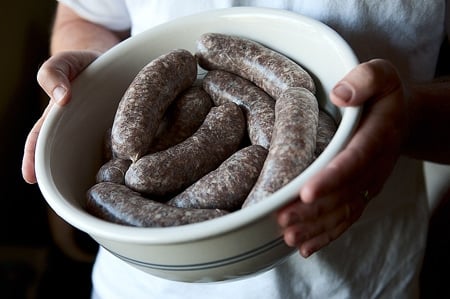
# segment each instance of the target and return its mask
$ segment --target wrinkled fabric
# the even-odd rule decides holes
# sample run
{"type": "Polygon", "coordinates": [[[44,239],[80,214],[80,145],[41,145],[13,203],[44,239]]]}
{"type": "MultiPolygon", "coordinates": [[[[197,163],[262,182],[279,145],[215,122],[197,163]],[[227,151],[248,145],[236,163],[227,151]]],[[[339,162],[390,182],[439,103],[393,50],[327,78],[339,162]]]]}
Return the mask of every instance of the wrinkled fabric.
{"type": "MultiPolygon", "coordinates": [[[[361,218],[346,232],[331,244],[306,260],[296,252],[284,263],[265,273],[234,281],[206,284],[174,282],[149,275],[127,264],[105,250],[100,248],[93,270],[93,298],[113,299],[118,298],[197,298],[256,299],[347,298],[418,298],[418,276],[424,254],[429,213],[422,162],[401,157],[381,193],[371,201],[361,218]]],[[[246,1],[218,0],[214,1],[186,0],[145,1],[141,0],[60,0],[88,19],[115,30],[124,30],[130,28],[133,35],[172,19],[210,9],[234,6],[259,6],[291,10],[324,22],[341,34],[354,50],[361,62],[376,57],[392,60],[404,77],[415,80],[430,80],[433,76],[441,42],[445,37],[446,1],[406,0],[363,1],[357,0],[343,1],[333,0],[273,1],[246,1]]]]}
{"type": "Polygon", "coordinates": [[[361,61],[376,57],[381,58],[388,58],[395,62],[404,76],[419,80],[429,80],[433,75],[440,44],[445,34],[445,27],[446,1],[408,0],[361,1],[357,0],[342,1],[336,0],[292,0],[280,1],[258,0],[192,0],[188,1],[166,0],[162,1],[152,0],[97,0],[93,1],[85,0],[59,0],[75,9],[81,16],[115,30],[123,30],[131,28],[132,35],[136,34],[167,21],[180,17],[216,8],[224,8],[232,6],[256,6],[291,10],[324,22],[342,35],[353,48],[361,61]]]}
{"type": "Polygon", "coordinates": [[[207,283],[191,283],[175,282],[151,276],[121,261],[104,249],[100,249],[93,271],[94,294],[93,298],[212,298],[254,299],[335,298],[418,298],[418,276],[425,247],[428,214],[423,185],[423,178],[419,162],[406,159],[402,159],[396,167],[392,176],[382,194],[372,200],[360,220],[338,239],[328,246],[306,260],[297,253],[293,254],[286,262],[271,270],[256,276],[229,282],[207,283]],[[406,178],[403,172],[410,174],[406,178]]]}

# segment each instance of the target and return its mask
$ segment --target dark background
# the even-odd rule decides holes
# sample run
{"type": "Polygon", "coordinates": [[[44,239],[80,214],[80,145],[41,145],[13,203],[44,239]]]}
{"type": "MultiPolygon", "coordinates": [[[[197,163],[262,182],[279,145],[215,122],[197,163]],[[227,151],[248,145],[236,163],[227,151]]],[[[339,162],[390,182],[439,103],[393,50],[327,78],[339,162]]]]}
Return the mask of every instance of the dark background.
{"type": "MultiPolygon", "coordinates": [[[[40,115],[48,100],[38,86],[36,80],[36,73],[39,66],[48,56],[48,43],[53,14],[56,1],[44,0],[27,0],[23,1],[1,1],[0,8],[2,13],[0,31],[2,40],[0,50],[1,63],[0,98],[0,156],[2,160],[0,203],[0,298],[6,299],[19,298],[89,298],[90,290],[90,273],[92,264],[91,260],[81,259],[66,253],[57,246],[49,225],[49,209],[39,190],[38,185],[28,185],[21,179],[21,162],[26,135],[40,115]]],[[[78,231],[72,232],[67,224],[60,222],[56,225],[67,235],[73,234],[76,245],[92,254],[97,248],[90,238],[78,231]]]]}
{"type": "MultiPolygon", "coordinates": [[[[1,1],[0,8],[2,14],[0,27],[2,40],[1,52],[0,109],[0,154],[3,166],[0,172],[1,191],[0,244],[0,298],[8,299],[17,298],[89,298],[91,285],[90,278],[92,259],[82,259],[63,248],[68,244],[55,242],[55,225],[49,226],[49,209],[41,195],[37,185],[28,185],[22,180],[20,169],[24,142],[28,132],[41,113],[48,100],[36,83],[36,73],[39,66],[48,56],[48,42],[54,9],[56,1],[47,0],[26,0],[13,2],[1,1]]],[[[432,219],[427,256],[422,274],[423,298],[450,298],[450,205],[447,201],[432,219]]],[[[93,256],[98,246],[88,237],[79,231],[71,232],[69,226],[55,217],[57,230],[72,237],[76,246],[82,251],[93,256]]],[[[440,72],[445,73],[450,70],[448,57],[443,57],[440,66],[440,72]]],[[[448,46],[445,52],[450,53],[448,46]]]]}

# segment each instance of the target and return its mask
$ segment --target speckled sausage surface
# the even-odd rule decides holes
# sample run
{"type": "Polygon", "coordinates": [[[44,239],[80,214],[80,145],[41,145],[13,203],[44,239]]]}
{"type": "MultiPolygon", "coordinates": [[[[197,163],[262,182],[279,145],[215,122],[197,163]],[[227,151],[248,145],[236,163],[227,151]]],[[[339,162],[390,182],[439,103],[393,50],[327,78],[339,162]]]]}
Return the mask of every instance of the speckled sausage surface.
{"type": "Polygon", "coordinates": [[[132,163],[125,176],[126,185],[138,192],[159,196],[174,195],[217,167],[226,159],[238,149],[245,133],[245,117],[240,107],[232,102],[223,105],[211,108],[202,125],[194,134],[182,142],[171,147],[166,150],[147,155],[132,163]]]}
{"type": "Polygon", "coordinates": [[[171,206],[143,197],[140,193],[133,191],[124,185],[107,182],[103,182],[92,186],[87,192],[87,207],[88,212],[104,220],[120,224],[142,227],[163,227],[176,226],[205,221],[222,216],[229,212],[215,209],[184,209],[171,206]]]}
{"type": "Polygon", "coordinates": [[[170,104],[182,91],[191,86],[196,79],[197,73],[197,63],[195,58],[189,51],[182,49],[177,49],[164,54],[148,63],[137,75],[132,82],[119,103],[112,127],[112,148],[116,157],[125,159],[135,161],[146,153],[157,131],[164,113],[170,104]]]}
{"type": "Polygon", "coordinates": [[[212,70],[207,73],[203,80],[203,88],[211,97],[215,105],[220,105],[227,102],[233,102],[241,106],[245,114],[247,123],[247,129],[251,143],[260,145],[267,149],[269,148],[271,138],[274,124],[275,113],[274,110],[275,100],[260,88],[248,80],[229,72],[220,70],[212,70]]]}
{"type": "Polygon", "coordinates": [[[195,54],[197,58],[199,65],[206,70],[221,69],[234,73],[252,82],[261,88],[276,100],[285,89],[292,87],[303,87],[315,94],[315,85],[313,80],[309,73],[298,64],[285,56],[261,44],[246,38],[218,33],[205,33],[199,37],[197,41],[195,54]]]}
{"type": "Polygon", "coordinates": [[[318,157],[323,151],[327,146],[333,137],[337,129],[337,125],[335,121],[328,113],[323,110],[319,110],[318,120],[317,137],[316,143],[315,156],[318,157]]]}
{"type": "Polygon", "coordinates": [[[301,173],[314,159],[318,121],[318,103],[315,96],[310,92],[303,88],[290,88],[284,92],[282,96],[276,101],[275,108],[275,125],[269,152],[258,180],[245,201],[243,207],[256,203],[275,192],[301,173]]]}
{"type": "Polygon", "coordinates": [[[182,208],[186,208],[221,209],[231,211],[239,209],[256,181],[260,172],[267,154],[267,150],[263,147],[258,145],[250,145],[236,152],[226,160],[217,168],[204,176],[185,190],[167,202],[168,205],[176,206],[182,208]]]}
{"type": "Polygon", "coordinates": [[[167,149],[169,147],[181,142],[193,134],[198,129],[205,119],[206,116],[212,107],[213,103],[209,95],[199,86],[192,86],[175,99],[173,103],[169,106],[162,122],[164,125],[155,137],[149,152],[154,152],[167,149]]]}
{"type": "Polygon", "coordinates": [[[124,177],[125,179],[125,174],[131,164],[131,160],[127,160],[118,158],[113,158],[102,165],[98,171],[96,177],[96,182],[113,182],[119,184],[124,184],[125,182],[124,177]]]}
{"type": "Polygon", "coordinates": [[[105,162],[106,162],[112,159],[113,158],[113,154],[111,140],[111,127],[107,129],[106,128],[104,135],[102,147],[102,161],[105,162]]]}

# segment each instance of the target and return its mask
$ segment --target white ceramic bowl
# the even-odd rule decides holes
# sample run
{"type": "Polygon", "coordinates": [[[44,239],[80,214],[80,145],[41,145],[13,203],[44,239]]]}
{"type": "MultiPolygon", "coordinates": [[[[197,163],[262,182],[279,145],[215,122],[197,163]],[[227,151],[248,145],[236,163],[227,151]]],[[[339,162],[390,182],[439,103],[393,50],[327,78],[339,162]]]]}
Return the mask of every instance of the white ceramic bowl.
{"type": "Polygon", "coordinates": [[[206,282],[240,278],[270,269],[284,260],[296,250],[285,245],[275,220],[275,211],[293,199],[300,187],[307,179],[330,161],[345,145],[359,120],[360,108],[338,109],[330,103],[327,95],[336,82],[358,63],[352,51],[339,35],[322,23],[290,12],[258,8],[232,8],[212,11],[179,19],[159,26],[127,40],[107,52],[88,67],[73,83],[73,97],[71,102],[63,108],[53,107],[44,123],[38,140],[36,152],[36,173],[40,189],[51,208],[70,224],[91,236],[102,246],[123,260],[149,273],[172,280],[192,282],[206,282]],[[100,166],[104,132],[111,125],[117,105],[123,93],[139,70],[150,60],[174,48],[184,48],[194,51],[195,41],[203,32],[221,32],[249,37],[283,53],[303,65],[315,78],[318,88],[318,98],[322,107],[334,115],[340,124],[334,138],[326,149],[309,168],[287,185],[269,197],[257,204],[216,219],[200,223],[168,228],[137,228],[110,223],[88,214],[83,208],[86,190],[94,183],[95,174],[100,166]]]}

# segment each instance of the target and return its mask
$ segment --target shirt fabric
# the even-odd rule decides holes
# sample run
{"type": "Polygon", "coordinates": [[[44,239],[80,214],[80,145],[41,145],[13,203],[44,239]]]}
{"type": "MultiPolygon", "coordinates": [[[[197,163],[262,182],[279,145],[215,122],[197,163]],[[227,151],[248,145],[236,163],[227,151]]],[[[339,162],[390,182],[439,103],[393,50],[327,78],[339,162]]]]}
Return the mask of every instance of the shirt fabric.
{"type": "MultiPolygon", "coordinates": [[[[379,196],[372,199],[360,219],[339,238],[323,249],[306,259],[295,253],[284,263],[266,272],[243,279],[213,283],[187,283],[171,281],[152,276],[127,264],[101,248],[98,254],[93,271],[93,298],[115,299],[130,298],[196,298],[271,299],[334,298],[418,298],[418,277],[425,249],[429,208],[422,161],[401,157],[379,196]]],[[[446,0],[440,0],[347,0],[260,1],[206,0],[60,0],[83,17],[114,30],[125,30],[130,28],[133,36],[154,26],[179,17],[211,9],[235,6],[257,6],[290,10],[322,21],[338,32],[351,46],[361,62],[373,58],[385,58],[393,62],[403,76],[412,80],[427,81],[433,78],[441,42],[446,37],[446,0]]]]}

